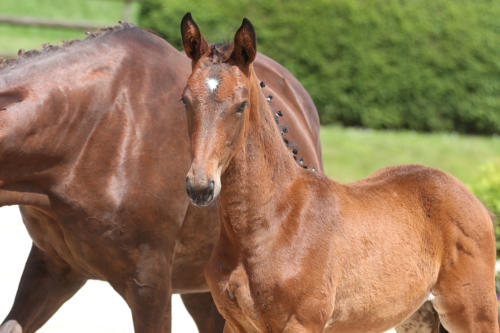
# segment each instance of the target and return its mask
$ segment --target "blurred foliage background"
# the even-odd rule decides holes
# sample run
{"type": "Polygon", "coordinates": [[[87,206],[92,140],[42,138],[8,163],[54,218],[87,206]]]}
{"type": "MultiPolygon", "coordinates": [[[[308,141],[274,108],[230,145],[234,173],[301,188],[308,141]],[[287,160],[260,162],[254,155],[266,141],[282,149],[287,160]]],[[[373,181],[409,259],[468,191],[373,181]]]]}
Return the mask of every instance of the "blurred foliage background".
{"type": "Polygon", "coordinates": [[[488,134],[500,132],[500,1],[496,0],[296,0],[240,0],[218,1],[190,0],[145,0],[141,10],[139,24],[155,30],[176,46],[180,47],[179,20],[189,10],[209,41],[230,41],[242,18],[247,16],[256,27],[259,50],[281,63],[299,78],[313,98],[318,108],[323,124],[339,122],[345,125],[375,128],[406,129],[421,131],[452,131],[488,134]]]}
{"type": "MultiPolygon", "coordinates": [[[[272,0],[230,0],[218,1],[184,0],[145,0],[132,3],[131,21],[154,30],[180,49],[180,19],[190,10],[208,41],[231,41],[243,17],[248,17],[256,28],[259,50],[283,64],[299,79],[314,99],[323,123],[321,134],[326,173],[335,179],[346,182],[365,177],[377,169],[390,165],[409,163],[419,163],[442,169],[463,180],[493,212],[500,216],[500,83],[500,0],[272,0]]],[[[58,20],[86,21],[104,26],[114,24],[123,17],[124,0],[1,0],[0,15],[37,17],[58,20]]],[[[37,48],[43,43],[84,37],[83,31],[54,28],[29,27],[0,24],[0,50],[14,54],[20,48],[37,48]]],[[[497,237],[500,241],[500,230],[497,226],[497,237]]]]}

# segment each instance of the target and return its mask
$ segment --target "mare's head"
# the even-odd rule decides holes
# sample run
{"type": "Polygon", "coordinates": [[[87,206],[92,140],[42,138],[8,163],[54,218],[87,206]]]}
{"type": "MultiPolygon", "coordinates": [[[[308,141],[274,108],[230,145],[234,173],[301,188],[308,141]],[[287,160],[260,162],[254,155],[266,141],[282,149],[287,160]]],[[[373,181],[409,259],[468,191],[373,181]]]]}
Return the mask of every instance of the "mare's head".
{"type": "Polygon", "coordinates": [[[250,107],[258,101],[251,99],[251,91],[256,83],[251,80],[253,70],[252,63],[256,55],[256,37],[252,24],[246,18],[236,33],[232,44],[226,45],[208,45],[189,13],[184,16],[181,25],[181,31],[185,53],[192,59],[193,69],[183,93],[182,99],[186,106],[192,152],[192,164],[186,178],[186,188],[191,201],[198,206],[205,206],[214,202],[220,192],[221,186],[221,175],[225,170],[235,153],[241,146],[250,107]]]}

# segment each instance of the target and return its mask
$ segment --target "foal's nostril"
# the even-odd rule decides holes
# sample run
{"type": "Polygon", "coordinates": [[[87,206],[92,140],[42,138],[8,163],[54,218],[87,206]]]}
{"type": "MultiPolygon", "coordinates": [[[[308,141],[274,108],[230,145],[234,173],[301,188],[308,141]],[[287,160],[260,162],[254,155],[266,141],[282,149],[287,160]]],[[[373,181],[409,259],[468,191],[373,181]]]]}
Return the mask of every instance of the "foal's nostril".
{"type": "Polygon", "coordinates": [[[213,199],[215,190],[215,181],[211,178],[207,181],[202,179],[202,181],[193,183],[192,184],[191,179],[188,175],[186,178],[186,190],[187,194],[191,199],[193,203],[204,206],[213,199]]]}
{"type": "Polygon", "coordinates": [[[193,195],[192,194],[192,187],[191,182],[189,178],[190,177],[186,177],[186,191],[189,196],[193,195]]]}

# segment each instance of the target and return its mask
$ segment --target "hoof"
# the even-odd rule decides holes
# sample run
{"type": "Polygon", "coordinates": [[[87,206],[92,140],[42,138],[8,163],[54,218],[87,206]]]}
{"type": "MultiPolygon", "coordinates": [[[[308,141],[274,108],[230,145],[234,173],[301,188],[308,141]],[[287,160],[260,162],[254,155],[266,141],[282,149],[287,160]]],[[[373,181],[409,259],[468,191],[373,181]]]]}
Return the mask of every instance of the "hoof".
{"type": "Polygon", "coordinates": [[[17,321],[13,320],[9,320],[0,326],[0,333],[21,333],[23,332],[22,328],[17,321]]]}

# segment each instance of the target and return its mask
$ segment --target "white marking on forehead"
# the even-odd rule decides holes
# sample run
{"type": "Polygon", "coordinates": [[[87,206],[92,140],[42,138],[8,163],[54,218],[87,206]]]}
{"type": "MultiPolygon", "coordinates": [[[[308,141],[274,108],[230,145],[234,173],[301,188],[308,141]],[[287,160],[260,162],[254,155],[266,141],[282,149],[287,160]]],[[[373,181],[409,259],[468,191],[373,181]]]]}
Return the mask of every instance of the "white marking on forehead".
{"type": "Polygon", "coordinates": [[[209,90],[209,91],[213,93],[217,88],[219,84],[219,80],[214,78],[207,78],[206,80],[206,84],[209,90]]]}

